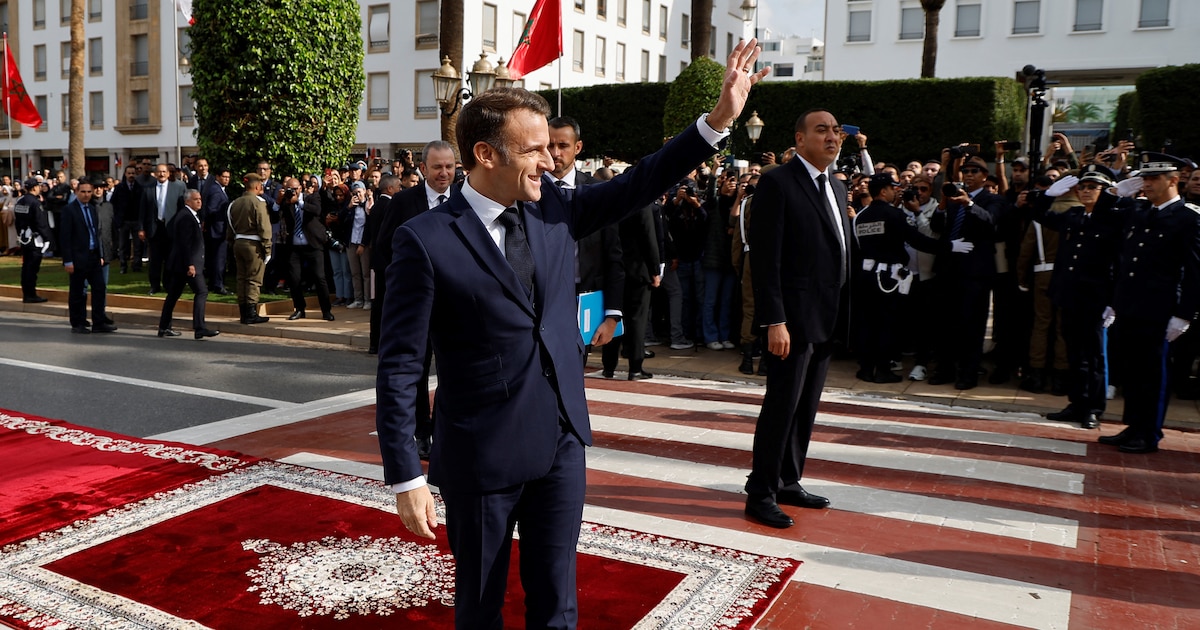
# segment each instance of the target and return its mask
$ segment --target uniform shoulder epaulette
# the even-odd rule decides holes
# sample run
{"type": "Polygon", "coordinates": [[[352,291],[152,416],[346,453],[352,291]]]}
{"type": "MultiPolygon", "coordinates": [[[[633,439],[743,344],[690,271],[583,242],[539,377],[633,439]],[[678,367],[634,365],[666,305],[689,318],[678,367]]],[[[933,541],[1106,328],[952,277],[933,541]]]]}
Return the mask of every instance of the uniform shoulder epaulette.
{"type": "Polygon", "coordinates": [[[1185,202],[1185,207],[1196,213],[1200,214],[1200,207],[1195,204],[1189,202],[1185,202]]]}

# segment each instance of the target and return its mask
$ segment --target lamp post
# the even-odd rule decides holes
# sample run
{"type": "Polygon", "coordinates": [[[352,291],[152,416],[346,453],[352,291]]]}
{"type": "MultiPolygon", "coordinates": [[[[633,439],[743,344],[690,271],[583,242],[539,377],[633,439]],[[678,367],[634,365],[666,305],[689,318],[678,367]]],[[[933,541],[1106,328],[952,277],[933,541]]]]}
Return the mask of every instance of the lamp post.
{"type": "Polygon", "coordinates": [[[752,27],[753,31],[750,37],[745,37],[745,32],[743,32],[743,39],[747,41],[751,38],[757,36],[757,10],[758,0],[743,0],[740,6],[742,20],[746,26],[752,27]]]}
{"type": "Polygon", "coordinates": [[[762,130],[765,125],[763,121],[758,116],[756,111],[753,111],[751,116],[744,125],[746,129],[748,136],[752,143],[755,146],[761,135],[762,130]]]}
{"type": "Polygon", "coordinates": [[[480,53],[480,57],[473,65],[471,70],[468,74],[470,87],[462,86],[462,76],[453,66],[449,57],[443,57],[442,66],[432,74],[435,98],[443,117],[443,140],[455,145],[456,116],[461,105],[472,98],[476,94],[481,94],[494,87],[507,87],[513,84],[502,62],[499,69],[488,60],[486,53],[480,53]]]}

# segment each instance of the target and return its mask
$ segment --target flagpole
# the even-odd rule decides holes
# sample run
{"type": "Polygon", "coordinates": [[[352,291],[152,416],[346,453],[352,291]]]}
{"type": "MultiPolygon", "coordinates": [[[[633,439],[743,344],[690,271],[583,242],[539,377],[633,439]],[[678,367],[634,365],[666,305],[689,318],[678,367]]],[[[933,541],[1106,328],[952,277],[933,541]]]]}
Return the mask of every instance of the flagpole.
{"type": "Polygon", "coordinates": [[[14,182],[18,181],[15,168],[15,164],[13,160],[13,148],[12,125],[14,121],[9,114],[11,111],[10,103],[11,97],[9,86],[9,73],[8,62],[9,56],[7,32],[4,32],[3,38],[4,56],[4,90],[5,104],[4,102],[5,115],[8,116],[7,124],[8,128],[8,150],[10,165],[10,179],[14,182]]]}
{"type": "Polygon", "coordinates": [[[166,0],[172,15],[172,26],[171,35],[174,53],[171,64],[171,69],[174,79],[174,96],[175,108],[174,127],[176,143],[176,163],[181,170],[183,162],[181,152],[180,127],[180,108],[179,71],[178,28],[178,8],[173,0],[166,0]]]}
{"type": "Polygon", "coordinates": [[[558,68],[558,83],[557,87],[558,107],[558,116],[562,117],[562,56],[560,51],[560,55],[556,61],[558,68]]]}

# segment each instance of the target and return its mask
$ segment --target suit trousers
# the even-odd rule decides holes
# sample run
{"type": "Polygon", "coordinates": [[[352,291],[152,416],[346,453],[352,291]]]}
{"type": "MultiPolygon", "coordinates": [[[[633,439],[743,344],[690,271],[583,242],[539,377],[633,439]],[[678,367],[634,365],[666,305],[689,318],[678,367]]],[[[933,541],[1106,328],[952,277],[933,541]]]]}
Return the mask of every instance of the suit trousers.
{"type": "Polygon", "coordinates": [[[1114,339],[1120,344],[1117,350],[1126,369],[1126,374],[1122,384],[1125,401],[1123,420],[1137,437],[1141,437],[1151,444],[1157,443],[1162,437],[1162,428],[1169,397],[1167,389],[1167,362],[1168,344],[1165,339],[1166,321],[1151,321],[1119,316],[1113,328],[1118,328],[1120,334],[1114,339]]]}
{"type": "Polygon", "coordinates": [[[1106,407],[1106,381],[1104,347],[1104,329],[1102,323],[1103,305],[1079,308],[1062,308],[1061,313],[1062,326],[1069,368],[1069,406],[1084,413],[1102,414],[1106,407]]]}
{"type": "Polygon", "coordinates": [[[165,223],[158,220],[154,235],[148,239],[149,255],[149,267],[148,276],[151,292],[158,292],[162,290],[161,280],[166,260],[170,250],[171,239],[165,223]]]}
{"type": "Polygon", "coordinates": [[[499,630],[505,627],[501,617],[507,584],[514,526],[520,528],[519,553],[521,583],[525,592],[525,627],[530,628],[575,628],[578,621],[576,590],[576,549],[583,512],[586,478],[584,451],[579,439],[564,428],[560,434],[555,461],[543,477],[498,491],[484,494],[443,491],[448,541],[456,563],[455,627],[460,630],[499,630]]]}
{"type": "Polygon", "coordinates": [[[329,313],[331,309],[330,295],[326,281],[325,268],[325,258],[323,250],[317,249],[310,246],[292,246],[290,257],[290,275],[291,293],[294,309],[301,311],[307,310],[304,295],[304,281],[306,268],[316,288],[319,303],[322,313],[329,313]]]}
{"type": "MultiPolygon", "coordinates": [[[[901,323],[897,315],[903,311],[899,291],[885,292],[880,286],[880,279],[876,272],[856,271],[856,291],[857,305],[854,310],[855,346],[859,356],[860,368],[869,374],[874,372],[889,373],[891,360],[898,353],[895,344],[897,324],[901,323]]],[[[883,279],[884,286],[891,288],[896,284],[886,274],[883,279]]]]}
{"type": "Polygon", "coordinates": [[[237,280],[236,293],[238,303],[254,305],[258,303],[265,265],[265,247],[261,242],[247,239],[236,239],[233,244],[233,249],[237,272],[237,280]]]}
{"type": "Polygon", "coordinates": [[[789,355],[784,359],[765,351],[763,356],[768,366],[765,393],[753,440],[753,464],[745,489],[751,500],[774,499],[780,488],[797,484],[802,476],[816,413],[829,366],[834,344],[828,341],[816,344],[800,344],[793,342],[789,355]]]}
{"type": "Polygon", "coordinates": [[[159,323],[159,330],[170,328],[174,309],[183,292],[184,286],[190,286],[193,292],[192,325],[193,330],[201,330],[206,328],[205,319],[205,312],[208,290],[202,272],[194,276],[188,276],[186,271],[169,271],[165,279],[167,295],[163,307],[159,323]]]}
{"type": "Polygon", "coordinates": [[[41,249],[31,244],[21,246],[22,256],[21,278],[22,298],[31,298],[36,297],[37,293],[36,285],[43,259],[43,254],[41,249]]]}
{"type": "Polygon", "coordinates": [[[378,348],[383,308],[386,295],[386,273],[382,270],[377,270],[369,274],[373,279],[374,291],[374,302],[373,307],[370,312],[369,345],[370,348],[378,348]]]}
{"type": "Polygon", "coordinates": [[[955,375],[960,380],[977,381],[982,355],[982,348],[987,326],[989,303],[990,281],[985,278],[972,277],[964,278],[939,277],[942,293],[940,300],[946,317],[938,368],[938,372],[955,375]]]}
{"type": "Polygon", "coordinates": [[[75,327],[87,326],[86,307],[87,292],[91,292],[93,324],[103,324],[106,310],[106,284],[98,250],[91,250],[87,260],[74,260],[74,272],[69,275],[69,291],[68,302],[70,326],[75,327]]]}
{"type": "Polygon", "coordinates": [[[227,257],[227,242],[224,238],[216,239],[205,233],[204,237],[205,251],[205,269],[203,273],[205,279],[212,286],[213,290],[220,291],[224,289],[224,279],[227,257]]]}
{"type": "Polygon", "coordinates": [[[140,221],[132,220],[130,221],[122,221],[118,233],[120,262],[123,269],[127,268],[131,261],[133,271],[140,271],[142,267],[142,260],[145,250],[145,244],[138,236],[138,232],[141,228],[140,221]]]}
{"type": "Polygon", "coordinates": [[[602,347],[602,364],[605,371],[615,371],[618,362],[620,350],[624,348],[628,354],[629,368],[630,373],[640,372],[644,361],[645,345],[645,334],[648,322],[651,286],[627,277],[624,295],[623,327],[625,332],[602,347]]]}

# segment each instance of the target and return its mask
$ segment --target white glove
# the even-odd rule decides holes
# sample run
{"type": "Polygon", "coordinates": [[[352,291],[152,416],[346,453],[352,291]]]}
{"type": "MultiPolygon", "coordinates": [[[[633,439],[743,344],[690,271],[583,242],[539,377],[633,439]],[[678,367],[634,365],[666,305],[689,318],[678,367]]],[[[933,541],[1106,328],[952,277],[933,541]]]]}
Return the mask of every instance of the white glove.
{"type": "Polygon", "coordinates": [[[1030,291],[1029,287],[1018,285],[1018,288],[1020,292],[1024,292],[1026,293],[1030,291]]]}
{"type": "Polygon", "coordinates": [[[1121,181],[1116,184],[1117,194],[1122,197],[1132,197],[1142,190],[1143,186],[1143,177],[1132,177],[1121,181]]]}
{"type": "Polygon", "coordinates": [[[973,243],[965,241],[966,240],[960,238],[952,241],[952,253],[970,253],[974,248],[973,243]]]}
{"type": "Polygon", "coordinates": [[[1068,175],[1060,178],[1053,183],[1045,192],[1046,196],[1055,197],[1063,195],[1076,185],[1079,181],[1078,177],[1072,175],[1068,175]]]}
{"type": "Polygon", "coordinates": [[[42,244],[41,248],[40,248],[43,255],[45,254],[49,251],[50,247],[50,243],[51,242],[47,241],[42,244]]]}
{"type": "Polygon", "coordinates": [[[271,255],[267,255],[264,261],[264,266],[268,264],[269,264],[272,259],[272,257],[271,255]]]}
{"type": "Polygon", "coordinates": [[[1102,316],[1103,322],[1103,328],[1109,328],[1116,320],[1116,314],[1114,309],[1110,306],[1105,308],[1102,316]]]}
{"type": "Polygon", "coordinates": [[[1166,341],[1172,342],[1179,338],[1182,334],[1186,333],[1189,328],[1190,322],[1174,316],[1173,315],[1168,323],[1166,331],[1166,341]]]}

